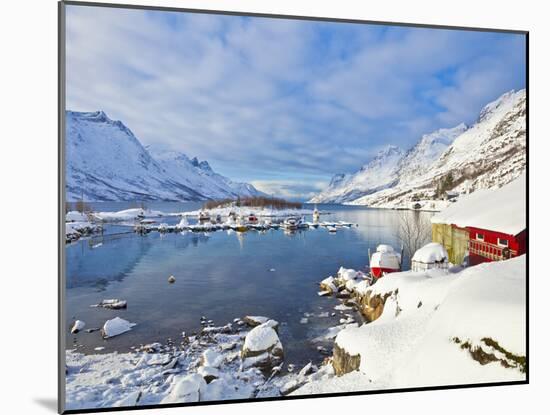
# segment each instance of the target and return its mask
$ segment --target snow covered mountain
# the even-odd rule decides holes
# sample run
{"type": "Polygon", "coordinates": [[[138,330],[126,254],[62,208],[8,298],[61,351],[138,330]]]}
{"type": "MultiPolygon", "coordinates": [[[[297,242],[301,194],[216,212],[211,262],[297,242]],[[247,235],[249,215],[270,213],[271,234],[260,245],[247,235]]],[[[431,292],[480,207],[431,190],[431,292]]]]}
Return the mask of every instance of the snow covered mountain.
{"type": "Polygon", "coordinates": [[[233,182],[229,179],[213,171],[207,162],[188,158],[185,154],[173,152],[161,152],[155,153],[144,147],[129,129],[121,121],[112,121],[103,111],[91,112],[80,112],[66,111],[66,184],[67,200],[71,201],[83,199],[90,201],[145,200],[203,200],[262,194],[250,184],[233,182]]]}
{"type": "Polygon", "coordinates": [[[512,181],[525,170],[526,160],[526,97],[525,90],[507,92],[483,108],[477,121],[469,128],[464,123],[450,129],[442,129],[425,136],[394,165],[394,161],[388,166],[394,173],[388,186],[388,179],[379,180],[378,172],[370,176],[361,175],[361,171],[351,177],[361,177],[360,183],[356,183],[358,189],[365,191],[364,182],[372,189],[359,197],[354,197],[353,189],[348,182],[329,187],[319,195],[311,200],[315,202],[328,202],[345,203],[378,207],[409,207],[412,201],[423,203],[436,199],[445,191],[455,191],[461,193],[467,193],[478,189],[499,187],[512,181]],[[339,198],[331,196],[343,191],[351,197],[339,198]]]}
{"type": "Polygon", "coordinates": [[[342,174],[338,174],[333,177],[328,187],[322,192],[311,199],[310,203],[340,203],[352,201],[369,194],[376,192],[394,185],[398,179],[398,165],[404,154],[403,150],[395,146],[391,145],[382,150],[369,162],[362,167],[357,173],[350,175],[342,174]]]}

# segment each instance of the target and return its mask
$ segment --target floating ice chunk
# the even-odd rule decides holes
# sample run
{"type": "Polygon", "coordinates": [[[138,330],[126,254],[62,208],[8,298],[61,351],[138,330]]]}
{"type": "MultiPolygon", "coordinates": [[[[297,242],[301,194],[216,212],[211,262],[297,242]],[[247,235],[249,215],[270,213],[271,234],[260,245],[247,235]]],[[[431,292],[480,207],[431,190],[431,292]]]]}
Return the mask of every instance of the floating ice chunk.
{"type": "Polygon", "coordinates": [[[124,333],[131,330],[136,324],[135,323],[131,323],[119,317],[114,317],[116,318],[106,321],[102,329],[102,336],[105,338],[110,338],[124,333]]]}

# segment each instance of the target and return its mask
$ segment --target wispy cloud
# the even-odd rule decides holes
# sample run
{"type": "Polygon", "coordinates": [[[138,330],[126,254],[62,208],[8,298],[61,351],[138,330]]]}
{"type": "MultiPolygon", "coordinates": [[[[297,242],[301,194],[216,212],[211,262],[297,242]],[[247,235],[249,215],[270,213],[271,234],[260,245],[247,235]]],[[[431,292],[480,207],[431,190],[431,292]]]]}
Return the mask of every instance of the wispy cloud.
{"type": "Polygon", "coordinates": [[[125,122],[144,144],[166,146],[209,160],[215,169],[236,179],[249,181],[288,195],[313,192],[334,173],[354,171],[386,142],[408,148],[424,133],[461,122],[472,122],[483,105],[509,89],[525,87],[524,46],[522,37],[518,35],[272,19],[116,9],[82,6],[68,6],[67,25],[67,105],[69,109],[87,111],[104,109],[111,117],[125,122]]]}

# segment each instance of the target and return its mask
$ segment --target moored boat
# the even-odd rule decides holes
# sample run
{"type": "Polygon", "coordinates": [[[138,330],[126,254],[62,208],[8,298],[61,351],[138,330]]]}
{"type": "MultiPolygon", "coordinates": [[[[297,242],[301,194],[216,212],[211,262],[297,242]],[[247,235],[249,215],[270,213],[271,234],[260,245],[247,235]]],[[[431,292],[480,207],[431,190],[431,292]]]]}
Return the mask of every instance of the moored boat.
{"type": "Polygon", "coordinates": [[[370,271],[373,277],[377,279],[389,273],[401,271],[401,254],[395,252],[391,245],[382,244],[377,247],[377,251],[373,253],[370,258],[370,271]]]}
{"type": "Polygon", "coordinates": [[[204,211],[200,211],[199,214],[198,220],[201,221],[209,221],[210,219],[210,214],[208,212],[204,211]]]}
{"type": "Polygon", "coordinates": [[[283,222],[283,226],[285,230],[294,231],[292,230],[297,230],[299,225],[299,219],[295,218],[288,218],[283,222]]]}

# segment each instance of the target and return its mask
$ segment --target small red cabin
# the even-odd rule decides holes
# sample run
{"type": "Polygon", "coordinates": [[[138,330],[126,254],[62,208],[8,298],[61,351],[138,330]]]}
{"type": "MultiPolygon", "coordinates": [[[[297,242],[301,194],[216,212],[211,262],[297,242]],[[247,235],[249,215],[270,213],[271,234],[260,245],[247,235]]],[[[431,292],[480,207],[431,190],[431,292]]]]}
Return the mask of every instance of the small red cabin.
{"type": "Polygon", "coordinates": [[[484,262],[503,260],[515,257],[526,253],[526,228],[516,235],[512,235],[496,231],[472,227],[467,227],[469,234],[469,265],[475,265],[484,262]]]}

